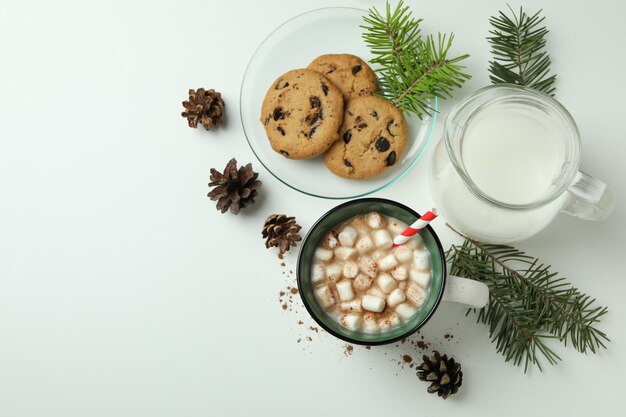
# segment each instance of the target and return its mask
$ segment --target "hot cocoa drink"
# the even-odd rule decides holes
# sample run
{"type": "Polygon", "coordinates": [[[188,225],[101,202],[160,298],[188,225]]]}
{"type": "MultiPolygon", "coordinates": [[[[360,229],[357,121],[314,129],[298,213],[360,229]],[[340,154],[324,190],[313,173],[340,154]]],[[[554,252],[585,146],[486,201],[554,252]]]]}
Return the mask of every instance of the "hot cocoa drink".
{"type": "Polygon", "coordinates": [[[338,226],[326,234],[315,251],[315,261],[312,268],[311,279],[318,302],[328,315],[348,329],[368,333],[378,333],[387,331],[405,322],[415,315],[426,299],[429,290],[432,272],[431,267],[431,256],[418,233],[403,245],[392,249],[394,237],[407,228],[407,224],[396,219],[383,216],[376,212],[357,216],[338,226]]]}

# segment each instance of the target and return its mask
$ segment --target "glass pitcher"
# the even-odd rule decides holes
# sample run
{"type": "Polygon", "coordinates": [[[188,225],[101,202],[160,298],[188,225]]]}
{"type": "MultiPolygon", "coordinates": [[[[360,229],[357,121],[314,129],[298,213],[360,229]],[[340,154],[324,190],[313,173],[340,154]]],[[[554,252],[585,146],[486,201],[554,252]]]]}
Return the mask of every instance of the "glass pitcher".
{"type": "Polygon", "coordinates": [[[455,107],[446,119],[442,139],[438,144],[431,159],[429,180],[432,194],[438,208],[449,223],[462,233],[481,241],[491,243],[509,243],[526,239],[544,229],[560,211],[585,220],[601,220],[607,217],[614,207],[614,194],[607,185],[579,170],[580,152],[580,137],[576,124],[567,110],[555,99],[537,91],[515,85],[499,84],[478,90],[455,107]]]}

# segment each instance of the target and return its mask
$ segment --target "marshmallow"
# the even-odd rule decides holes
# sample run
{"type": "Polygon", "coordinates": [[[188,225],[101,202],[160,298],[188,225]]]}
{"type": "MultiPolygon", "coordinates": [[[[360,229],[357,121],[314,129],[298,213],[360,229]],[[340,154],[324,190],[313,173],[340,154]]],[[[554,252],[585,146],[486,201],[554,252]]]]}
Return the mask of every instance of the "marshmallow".
{"type": "Polygon", "coordinates": [[[315,290],[315,295],[322,308],[327,309],[333,306],[336,302],[331,290],[328,285],[323,285],[325,286],[320,287],[315,290]]]}
{"type": "Polygon", "coordinates": [[[390,307],[394,307],[399,304],[405,301],[406,300],[406,296],[403,290],[399,288],[397,288],[391,292],[387,298],[387,303],[390,307]]]}
{"type": "Polygon", "coordinates": [[[337,263],[333,263],[329,265],[328,265],[326,269],[326,275],[328,279],[332,282],[335,282],[341,279],[343,267],[339,264],[337,263]]]}
{"type": "Polygon", "coordinates": [[[349,278],[355,278],[358,274],[359,270],[358,265],[354,262],[346,262],[344,265],[343,269],[343,273],[344,277],[349,278]]]}
{"type": "Polygon", "coordinates": [[[364,215],[354,218],[350,223],[350,225],[356,229],[358,234],[362,236],[367,236],[370,232],[370,228],[367,224],[366,219],[364,215]]]}
{"type": "Polygon", "coordinates": [[[378,261],[384,257],[384,253],[381,251],[377,251],[379,250],[375,251],[374,251],[371,256],[373,260],[377,262],[378,261]]]}
{"type": "Polygon", "coordinates": [[[407,229],[408,225],[407,224],[395,219],[388,221],[388,225],[387,228],[391,235],[395,237],[395,236],[400,235],[403,231],[407,229]]]}
{"type": "Polygon", "coordinates": [[[357,230],[351,226],[347,226],[339,233],[338,238],[341,245],[350,247],[354,246],[355,240],[357,236],[357,230]]]}
{"type": "Polygon", "coordinates": [[[331,233],[329,235],[328,233],[326,240],[327,246],[331,249],[333,249],[340,245],[335,235],[331,233]]]}
{"type": "Polygon", "coordinates": [[[393,277],[397,280],[402,281],[406,280],[408,277],[408,272],[405,267],[401,266],[397,266],[391,273],[393,277]]]}
{"type": "Polygon", "coordinates": [[[351,280],[342,280],[336,284],[336,288],[340,301],[348,301],[354,299],[354,293],[351,280]]]}
{"type": "Polygon", "coordinates": [[[363,274],[358,274],[356,278],[354,280],[354,288],[359,291],[363,291],[367,289],[371,286],[372,282],[372,278],[369,277],[363,274]]]}
{"type": "Polygon", "coordinates": [[[362,299],[362,306],[364,310],[375,312],[382,312],[385,307],[385,301],[383,298],[377,297],[373,295],[365,295],[362,299]]]}
{"type": "Polygon", "coordinates": [[[403,246],[407,247],[411,249],[415,249],[419,248],[423,246],[423,240],[420,234],[416,234],[407,241],[403,246]]]}
{"type": "Polygon", "coordinates": [[[400,319],[396,313],[392,313],[387,317],[383,319],[380,320],[379,324],[381,331],[385,331],[390,329],[393,327],[397,326],[401,323],[400,319]]]}
{"type": "Polygon", "coordinates": [[[414,283],[411,283],[406,290],[406,294],[407,298],[417,306],[421,306],[425,300],[426,296],[426,291],[418,285],[414,283]]]}
{"type": "Polygon", "coordinates": [[[377,333],[380,331],[378,323],[373,313],[367,313],[363,315],[363,322],[364,320],[363,330],[367,333],[377,333]]]}
{"type": "Polygon", "coordinates": [[[356,246],[355,246],[357,250],[360,254],[364,254],[369,252],[374,248],[374,244],[370,236],[369,237],[368,235],[361,238],[356,242],[356,246]]]}
{"type": "Polygon", "coordinates": [[[381,215],[377,213],[370,213],[367,217],[367,222],[368,226],[374,229],[378,229],[382,227],[384,227],[385,221],[381,215]]]}
{"type": "Polygon", "coordinates": [[[345,261],[351,258],[356,254],[356,250],[355,249],[350,247],[341,246],[337,248],[336,248],[334,252],[335,257],[341,260],[345,261]]]}
{"type": "Polygon", "coordinates": [[[378,265],[382,271],[388,271],[395,268],[398,264],[397,260],[394,254],[390,254],[386,256],[377,261],[378,265]]]}
{"type": "Polygon", "coordinates": [[[365,256],[360,256],[357,262],[359,269],[364,273],[369,276],[373,278],[377,275],[378,271],[378,267],[374,261],[370,258],[365,256]]]}
{"type": "Polygon", "coordinates": [[[373,231],[373,239],[376,247],[383,249],[388,249],[392,247],[393,243],[392,239],[389,233],[386,229],[381,229],[373,231]]]}
{"type": "Polygon", "coordinates": [[[416,312],[418,310],[408,303],[405,302],[400,304],[396,306],[396,312],[399,317],[402,321],[406,321],[410,319],[416,312]]]}
{"type": "Polygon", "coordinates": [[[431,272],[429,271],[420,271],[412,269],[410,271],[410,279],[414,282],[421,286],[421,287],[426,288],[429,286],[431,279],[431,272]]]}
{"type": "Polygon", "coordinates": [[[352,300],[350,301],[342,302],[340,306],[342,311],[349,312],[358,312],[362,311],[361,302],[360,300],[352,300]]]}
{"type": "Polygon", "coordinates": [[[315,259],[317,259],[323,261],[329,261],[333,256],[333,251],[322,248],[317,248],[314,255],[315,259]]]}
{"type": "Polygon", "coordinates": [[[315,263],[312,268],[311,275],[311,281],[314,285],[315,284],[322,282],[326,277],[324,268],[323,264],[315,263]]]}
{"type": "Polygon", "coordinates": [[[398,247],[393,251],[394,255],[400,263],[410,262],[413,258],[413,253],[412,249],[407,247],[404,245],[398,247]]]}
{"type": "Polygon", "coordinates": [[[376,287],[371,287],[367,292],[368,295],[373,295],[377,297],[385,299],[384,298],[386,297],[385,294],[380,288],[376,287]]]}
{"type": "Polygon", "coordinates": [[[383,292],[388,293],[389,293],[394,290],[398,285],[396,280],[392,278],[392,276],[386,273],[381,273],[377,279],[377,283],[379,287],[383,292]]]}
{"type": "Polygon", "coordinates": [[[430,266],[431,264],[430,259],[431,257],[429,251],[425,249],[417,250],[413,251],[413,267],[419,270],[430,270],[430,266]]]}
{"type": "Polygon", "coordinates": [[[363,324],[363,320],[361,316],[359,315],[354,314],[351,314],[347,315],[343,315],[339,322],[347,328],[354,331],[360,330],[363,324]]]}

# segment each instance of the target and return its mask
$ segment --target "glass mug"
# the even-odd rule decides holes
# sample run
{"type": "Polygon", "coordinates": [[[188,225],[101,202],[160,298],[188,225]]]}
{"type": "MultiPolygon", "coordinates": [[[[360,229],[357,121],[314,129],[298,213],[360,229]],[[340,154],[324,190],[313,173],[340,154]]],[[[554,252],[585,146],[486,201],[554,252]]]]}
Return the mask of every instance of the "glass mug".
{"type": "Polygon", "coordinates": [[[433,314],[442,300],[461,303],[474,308],[483,308],[488,300],[488,287],[483,283],[465,278],[447,276],[444,250],[434,230],[429,225],[419,233],[431,255],[432,277],[429,291],[425,301],[414,316],[402,324],[380,333],[368,333],[349,330],[331,318],[319,304],[315,296],[311,276],[315,250],[328,232],[339,225],[358,215],[376,212],[388,217],[392,217],[411,225],[420,215],[408,207],[394,201],[376,198],[364,198],[346,202],[325,213],[313,226],[304,239],[299,252],[296,270],[299,293],[308,312],[319,325],[331,334],[349,343],[369,345],[380,345],[394,342],[408,336],[423,326],[433,314]]]}
{"type": "Polygon", "coordinates": [[[429,184],[437,207],[448,222],[463,234],[487,243],[509,243],[526,239],[541,231],[561,212],[586,220],[602,220],[610,214],[614,206],[614,194],[604,183],[578,170],[580,158],[580,137],[576,124],[567,110],[557,101],[549,96],[531,89],[509,84],[500,84],[478,90],[455,107],[446,119],[442,139],[436,147],[430,163],[429,184]]]}

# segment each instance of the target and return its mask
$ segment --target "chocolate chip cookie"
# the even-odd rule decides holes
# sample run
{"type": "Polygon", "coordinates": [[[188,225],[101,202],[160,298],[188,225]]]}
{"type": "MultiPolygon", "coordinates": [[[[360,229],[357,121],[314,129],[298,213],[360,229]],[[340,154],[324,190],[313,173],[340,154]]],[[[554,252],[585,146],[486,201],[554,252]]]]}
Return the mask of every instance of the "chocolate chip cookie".
{"type": "Polygon", "coordinates": [[[401,110],[395,107],[391,102],[376,96],[355,97],[346,103],[343,122],[340,131],[341,139],[329,148],[324,155],[324,163],[336,175],[350,179],[360,179],[372,177],[380,174],[397,163],[402,155],[408,142],[408,130],[406,121],[401,110]]]}
{"type": "Polygon", "coordinates": [[[260,121],[264,126],[272,148],[286,157],[293,159],[304,159],[313,157],[326,151],[339,137],[338,130],[341,125],[343,114],[343,99],[340,91],[328,79],[318,72],[306,69],[298,69],[287,72],[276,79],[267,92],[262,105],[260,121]]]}
{"type": "Polygon", "coordinates": [[[375,74],[369,66],[360,58],[356,56],[348,54],[326,54],[318,57],[309,64],[308,69],[314,70],[319,72],[326,76],[330,81],[338,87],[346,101],[354,97],[371,95],[378,90],[375,74]]]}

